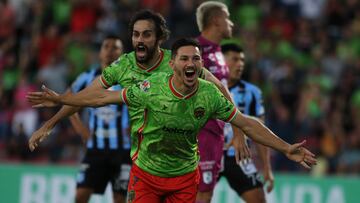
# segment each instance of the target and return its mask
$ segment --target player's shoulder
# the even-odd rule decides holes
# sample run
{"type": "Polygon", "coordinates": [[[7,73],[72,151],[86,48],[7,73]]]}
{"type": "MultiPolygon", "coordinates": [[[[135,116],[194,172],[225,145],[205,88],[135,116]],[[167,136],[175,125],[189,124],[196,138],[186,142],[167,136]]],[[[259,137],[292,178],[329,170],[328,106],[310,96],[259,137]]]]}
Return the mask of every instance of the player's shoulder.
{"type": "Polygon", "coordinates": [[[218,89],[215,84],[206,80],[200,78],[198,79],[199,81],[199,88],[201,89],[205,89],[209,91],[217,91],[218,89]]]}
{"type": "Polygon", "coordinates": [[[94,78],[98,75],[95,74],[100,73],[101,73],[101,69],[98,67],[94,68],[92,68],[79,74],[76,78],[75,80],[89,80],[89,78],[94,78]]]}
{"type": "Polygon", "coordinates": [[[244,85],[246,90],[256,93],[260,93],[262,92],[260,88],[256,85],[252,83],[247,81],[241,80],[241,81],[244,85]]]}
{"type": "MultiPolygon", "coordinates": [[[[117,59],[113,62],[112,63],[110,66],[115,67],[123,67],[123,65],[125,65],[132,64],[136,62],[135,60],[135,56],[134,52],[129,52],[131,53],[125,53],[118,57],[118,59],[117,59]]],[[[126,68],[128,68],[127,66],[126,68]]]]}
{"type": "Polygon", "coordinates": [[[164,57],[165,58],[171,58],[171,50],[167,49],[163,49],[162,47],[161,51],[162,50],[164,57]]]}

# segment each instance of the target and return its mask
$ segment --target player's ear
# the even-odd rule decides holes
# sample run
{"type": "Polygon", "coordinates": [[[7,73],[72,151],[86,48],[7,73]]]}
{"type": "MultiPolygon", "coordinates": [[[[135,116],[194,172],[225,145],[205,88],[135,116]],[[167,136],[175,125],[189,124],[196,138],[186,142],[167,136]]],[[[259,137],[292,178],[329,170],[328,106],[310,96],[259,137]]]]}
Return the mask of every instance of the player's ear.
{"type": "Polygon", "coordinates": [[[169,62],[170,67],[173,69],[174,69],[174,58],[172,58],[169,62]]]}

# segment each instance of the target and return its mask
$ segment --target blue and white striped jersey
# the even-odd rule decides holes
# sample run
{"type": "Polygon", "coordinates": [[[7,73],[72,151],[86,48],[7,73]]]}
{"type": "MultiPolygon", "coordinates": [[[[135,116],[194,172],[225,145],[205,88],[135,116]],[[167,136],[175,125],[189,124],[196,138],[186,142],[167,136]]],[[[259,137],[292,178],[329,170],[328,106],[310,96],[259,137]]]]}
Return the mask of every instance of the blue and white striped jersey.
{"type": "MultiPolygon", "coordinates": [[[[103,107],[95,108],[86,108],[87,115],[88,121],[88,126],[92,136],[87,142],[87,146],[88,150],[92,150],[96,151],[101,150],[113,150],[130,149],[130,138],[128,134],[125,130],[129,127],[128,121],[128,113],[127,109],[125,105],[108,105],[103,107]]],[[[101,71],[100,67],[95,69],[92,69],[79,75],[73,83],[71,87],[71,92],[75,93],[80,91],[89,85],[97,76],[101,75],[101,71]]],[[[119,90],[121,89],[120,85],[116,85],[109,88],[109,90],[119,90]]]]}
{"type": "MultiPolygon", "coordinates": [[[[235,104],[240,111],[244,114],[256,117],[260,117],[265,114],[265,110],[263,105],[262,94],[261,90],[256,86],[250,83],[243,80],[241,80],[234,86],[228,88],[234,100],[235,104]]],[[[225,141],[227,144],[231,140],[233,136],[233,132],[230,124],[227,122],[224,129],[225,141]]],[[[226,153],[229,156],[234,156],[235,152],[233,147],[230,147],[226,153]]]]}

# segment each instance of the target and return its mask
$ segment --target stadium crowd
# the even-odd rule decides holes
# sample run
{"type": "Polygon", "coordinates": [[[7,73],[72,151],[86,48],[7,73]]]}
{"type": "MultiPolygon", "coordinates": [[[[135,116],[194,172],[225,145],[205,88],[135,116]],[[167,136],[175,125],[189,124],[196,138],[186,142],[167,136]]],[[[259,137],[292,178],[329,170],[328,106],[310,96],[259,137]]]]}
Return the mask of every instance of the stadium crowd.
{"type": "MultiPolygon", "coordinates": [[[[360,170],[360,2],[355,0],[241,0],[233,1],[227,0],[232,19],[235,25],[234,36],[232,40],[242,45],[246,53],[246,69],[245,78],[262,88],[266,110],[266,125],[286,141],[292,143],[306,139],[308,148],[318,156],[318,165],[313,169],[313,173],[318,175],[331,174],[359,174],[360,170]]],[[[41,124],[55,113],[58,109],[32,109],[25,99],[26,92],[39,89],[41,83],[58,92],[64,92],[78,74],[97,63],[96,51],[103,38],[108,34],[119,35],[124,42],[126,52],[131,49],[128,31],[128,23],[133,13],[141,8],[148,8],[158,12],[165,16],[171,31],[170,40],[164,44],[166,48],[178,37],[189,36],[196,37],[199,33],[196,25],[195,10],[202,0],[141,0],[135,1],[121,0],[0,0],[0,161],[11,161],[70,164],[78,163],[84,153],[84,147],[80,137],[74,131],[68,121],[62,121],[36,152],[29,152],[27,142],[29,137],[41,124]]],[[[302,172],[301,168],[276,152],[272,152],[272,164],[275,171],[302,172]]]]}

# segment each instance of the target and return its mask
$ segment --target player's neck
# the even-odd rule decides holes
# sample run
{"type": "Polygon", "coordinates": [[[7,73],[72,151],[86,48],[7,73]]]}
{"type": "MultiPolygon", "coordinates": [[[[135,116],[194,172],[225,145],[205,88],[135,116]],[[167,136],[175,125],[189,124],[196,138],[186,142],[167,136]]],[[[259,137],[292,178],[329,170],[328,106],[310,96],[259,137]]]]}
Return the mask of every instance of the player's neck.
{"type": "Polygon", "coordinates": [[[222,39],[222,38],[218,31],[217,31],[212,28],[208,28],[210,29],[203,30],[203,33],[202,31],[201,36],[210,41],[216,44],[220,44],[220,43],[222,39]]]}
{"type": "Polygon", "coordinates": [[[143,66],[141,67],[150,68],[157,64],[160,58],[161,54],[161,50],[159,47],[156,52],[155,50],[155,52],[153,56],[148,62],[144,63],[138,63],[143,66]]]}
{"type": "Polygon", "coordinates": [[[172,81],[173,85],[177,92],[181,93],[183,95],[187,95],[193,92],[197,89],[198,83],[198,79],[196,82],[193,86],[190,87],[184,84],[184,82],[180,79],[182,78],[179,78],[174,75],[172,79],[172,81]]]}
{"type": "Polygon", "coordinates": [[[229,88],[235,86],[236,84],[239,80],[229,78],[228,81],[228,86],[229,88]]]}

